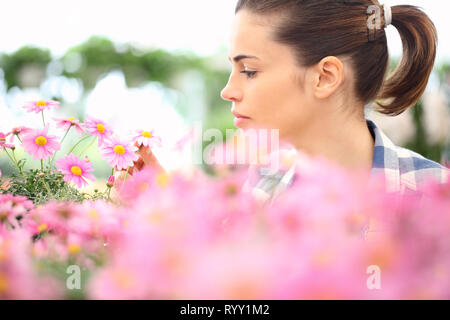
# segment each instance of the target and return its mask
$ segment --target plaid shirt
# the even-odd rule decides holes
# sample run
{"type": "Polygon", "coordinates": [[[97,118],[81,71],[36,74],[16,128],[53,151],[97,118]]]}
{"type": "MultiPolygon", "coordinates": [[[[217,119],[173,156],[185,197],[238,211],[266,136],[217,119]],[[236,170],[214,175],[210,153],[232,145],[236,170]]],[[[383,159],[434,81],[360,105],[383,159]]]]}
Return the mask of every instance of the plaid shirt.
{"type": "MultiPolygon", "coordinates": [[[[385,179],[386,192],[397,192],[404,193],[416,191],[428,177],[437,179],[438,182],[444,183],[448,180],[450,171],[438,163],[428,159],[413,151],[394,145],[390,139],[370,120],[365,120],[375,142],[372,167],[371,172],[371,179],[378,175],[382,175],[385,179]]],[[[271,202],[282,192],[290,186],[295,179],[295,164],[287,170],[280,170],[273,174],[266,175],[259,169],[257,169],[256,180],[252,181],[248,180],[244,186],[244,191],[249,191],[256,197],[264,202],[271,200],[271,202]]]]}

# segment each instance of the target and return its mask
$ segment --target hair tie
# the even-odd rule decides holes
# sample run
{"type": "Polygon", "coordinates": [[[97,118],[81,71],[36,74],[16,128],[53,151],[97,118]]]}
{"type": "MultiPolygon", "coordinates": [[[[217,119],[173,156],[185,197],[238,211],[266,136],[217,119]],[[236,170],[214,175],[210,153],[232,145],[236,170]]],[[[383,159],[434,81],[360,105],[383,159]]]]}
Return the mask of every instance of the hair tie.
{"type": "Polygon", "coordinates": [[[390,6],[386,4],[383,5],[383,6],[385,22],[385,28],[391,24],[392,22],[392,10],[390,6]]]}

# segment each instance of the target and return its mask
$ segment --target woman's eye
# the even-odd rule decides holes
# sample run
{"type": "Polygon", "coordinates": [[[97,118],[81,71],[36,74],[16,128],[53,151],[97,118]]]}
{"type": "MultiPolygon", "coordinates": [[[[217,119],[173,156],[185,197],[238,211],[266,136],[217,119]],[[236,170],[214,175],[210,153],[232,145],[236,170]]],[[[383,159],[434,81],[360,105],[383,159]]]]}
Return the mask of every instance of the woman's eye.
{"type": "Polygon", "coordinates": [[[244,70],[240,72],[247,75],[247,78],[253,78],[256,74],[258,72],[254,71],[250,71],[244,70]]]}

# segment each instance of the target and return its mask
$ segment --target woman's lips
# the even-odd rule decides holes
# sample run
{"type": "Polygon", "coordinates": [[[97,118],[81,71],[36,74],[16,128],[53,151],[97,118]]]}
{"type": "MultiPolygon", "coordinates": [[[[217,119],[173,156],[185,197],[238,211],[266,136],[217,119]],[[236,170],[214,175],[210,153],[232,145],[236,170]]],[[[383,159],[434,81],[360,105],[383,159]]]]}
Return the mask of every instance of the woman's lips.
{"type": "Polygon", "coordinates": [[[234,120],[234,124],[236,127],[240,127],[247,121],[251,119],[250,117],[244,116],[234,111],[232,111],[232,113],[235,117],[234,120]]]}
{"type": "Polygon", "coordinates": [[[250,119],[250,117],[245,116],[238,113],[234,111],[232,111],[232,114],[237,118],[250,119]]]}

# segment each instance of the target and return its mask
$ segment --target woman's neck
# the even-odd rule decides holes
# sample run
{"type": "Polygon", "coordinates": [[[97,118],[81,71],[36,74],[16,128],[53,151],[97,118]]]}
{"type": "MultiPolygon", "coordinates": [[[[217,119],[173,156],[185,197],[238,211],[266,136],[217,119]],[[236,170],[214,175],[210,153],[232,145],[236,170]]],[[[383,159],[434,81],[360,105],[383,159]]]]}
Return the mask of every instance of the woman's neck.
{"type": "Polygon", "coordinates": [[[329,161],[342,167],[354,170],[358,170],[369,173],[372,167],[373,161],[374,141],[366,122],[364,118],[360,119],[350,118],[338,118],[329,116],[329,117],[322,117],[320,122],[313,124],[309,124],[306,128],[302,128],[301,133],[297,136],[292,137],[289,141],[296,149],[312,156],[318,156],[323,157],[329,161]]]}

